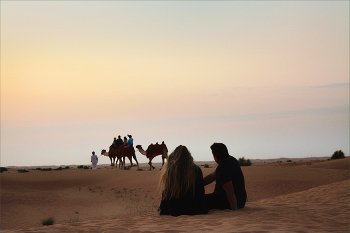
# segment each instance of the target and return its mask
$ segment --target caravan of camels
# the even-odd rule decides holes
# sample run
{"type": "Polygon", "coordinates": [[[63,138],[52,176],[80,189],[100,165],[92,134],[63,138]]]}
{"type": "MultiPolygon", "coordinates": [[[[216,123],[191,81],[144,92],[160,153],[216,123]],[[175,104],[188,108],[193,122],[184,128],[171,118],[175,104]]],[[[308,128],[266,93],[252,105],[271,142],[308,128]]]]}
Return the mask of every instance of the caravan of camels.
{"type": "MultiPolygon", "coordinates": [[[[130,169],[133,165],[132,159],[134,159],[136,163],[139,171],[140,170],[138,161],[137,160],[135,150],[133,146],[133,140],[131,135],[127,135],[129,136],[129,141],[124,136],[124,143],[119,136],[118,139],[114,138],[114,142],[109,148],[108,153],[104,148],[101,152],[101,155],[108,156],[111,162],[111,166],[120,167],[118,168],[126,169],[125,164],[125,157],[129,158],[130,164],[130,169]],[[119,161],[119,166],[118,164],[119,161]]],[[[150,170],[155,169],[152,163],[153,158],[159,155],[163,156],[162,157],[162,165],[161,170],[164,165],[166,159],[168,159],[168,151],[167,146],[165,146],[164,141],[160,144],[156,143],[157,144],[150,144],[145,152],[141,145],[136,146],[140,153],[146,156],[149,160],[148,164],[150,165],[150,170]]]]}

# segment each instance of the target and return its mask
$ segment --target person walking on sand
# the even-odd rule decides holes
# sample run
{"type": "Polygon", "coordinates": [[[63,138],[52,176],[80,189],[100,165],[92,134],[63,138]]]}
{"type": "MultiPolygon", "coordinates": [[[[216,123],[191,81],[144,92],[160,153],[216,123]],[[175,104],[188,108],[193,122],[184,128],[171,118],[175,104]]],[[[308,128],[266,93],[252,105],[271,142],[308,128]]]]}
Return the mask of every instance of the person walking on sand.
{"type": "Polygon", "coordinates": [[[193,158],[190,153],[187,147],[180,145],[171,153],[165,167],[165,170],[161,177],[159,186],[162,191],[162,198],[158,212],[161,215],[171,215],[173,216],[186,215],[208,214],[208,210],[205,199],[205,194],[202,171],[198,166],[194,164],[193,158]]]}
{"type": "Polygon", "coordinates": [[[93,169],[97,169],[98,158],[94,151],[93,151],[91,156],[92,168],[93,169]]]}
{"type": "Polygon", "coordinates": [[[206,201],[209,209],[226,209],[237,210],[244,207],[246,202],[247,196],[245,188],[245,183],[243,174],[239,164],[237,160],[233,157],[229,155],[228,150],[225,144],[221,143],[214,143],[211,147],[212,152],[214,159],[218,165],[215,171],[204,178],[204,184],[205,186],[215,181],[216,181],[214,192],[210,194],[205,194],[206,201]]]}

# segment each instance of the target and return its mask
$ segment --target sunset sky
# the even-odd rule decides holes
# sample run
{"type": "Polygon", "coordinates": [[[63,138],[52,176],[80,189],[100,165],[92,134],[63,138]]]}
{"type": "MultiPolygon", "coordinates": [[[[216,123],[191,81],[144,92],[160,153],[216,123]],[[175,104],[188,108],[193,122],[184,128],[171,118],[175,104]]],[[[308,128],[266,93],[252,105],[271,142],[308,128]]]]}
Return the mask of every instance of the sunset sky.
{"type": "MultiPolygon", "coordinates": [[[[115,136],[132,134],[136,145],[141,144],[145,149],[151,143],[166,141],[170,153],[180,144],[186,145],[196,161],[213,160],[209,146],[215,142],[224,142],[232,155],[238,158],[262,159],[286,157],[294,158],[330,156],[338,149],[349,155],[349,1],[102,1],[1,1],[1,166],[20,166],[90,164],[90,155],[93,150],[100,156],[101,149],[108,149],[115,136]]],[[[138,162],[147,162],[146,158],[137,151],[138,162]]],[[[100,164],[109,164],[108,157],[100,157],[100,164]]],[[[158,156],[154,162],[162,161],[158,156]]]]}

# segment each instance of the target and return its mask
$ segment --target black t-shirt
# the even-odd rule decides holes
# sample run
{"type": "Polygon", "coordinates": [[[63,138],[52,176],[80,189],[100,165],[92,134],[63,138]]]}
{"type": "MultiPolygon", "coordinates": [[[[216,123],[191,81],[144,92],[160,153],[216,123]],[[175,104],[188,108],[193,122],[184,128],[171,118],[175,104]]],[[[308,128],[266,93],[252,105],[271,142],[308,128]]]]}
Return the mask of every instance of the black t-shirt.
{"type": "Polygon", "coordinates": [[[123,145],[123,140],[119,138],[118,138],[115,143],[116,147],[119,147],[122,143],[123,145]]]}
{"type": "Polygon", "coordinates": [[[218,165],[216,169],[216,183],[214,191],[214,194],[218,195],[221,199],[225,200],[226,199],[227,201],[227,196],[225,190],[223,189],[223,185],[231,180],[234,188],[234,192],[237,200],[238,207],[240,207],[240,208],[244,206],[246,201],[246,194],[244,178],[242,171],[238,162],[234,157],[230,156],[231,157],[227,160],[218,165]]]}
{"type": "Polygon", "coordinates": [[[176,199],[166,200],[162,200],[160,206],[161,211],[160,214],[163,215],[169,215],[176,216],[183,215],[187,215],[208,214],[208,208],[205,199],[205,191],[204,186],[203,175],[201,169],[196,165],[195,171],[196,175],[195,186],[195,194],[193,198],[193,192],[188,192],[182,197],[176,199]]]}

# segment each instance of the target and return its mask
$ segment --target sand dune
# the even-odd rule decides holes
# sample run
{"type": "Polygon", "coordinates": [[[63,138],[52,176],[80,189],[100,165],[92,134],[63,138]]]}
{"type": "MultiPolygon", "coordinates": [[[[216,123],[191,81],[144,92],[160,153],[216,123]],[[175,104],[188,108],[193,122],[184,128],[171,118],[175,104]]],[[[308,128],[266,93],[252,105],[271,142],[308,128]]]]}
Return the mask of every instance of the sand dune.
{"type": "MultiPolygon", "coordinates": [[[[246,187],[248,194],[248,203],[244,209],[236,212],[213,210],[207,215],[174,217],[168,216],[158,216],[156,212],[160,199],[157,187],[161,171],[148,171],[146,166],[144,171],[137,171],[134,167],[129,171],[106,168],[95,170],[87,170],[73,169],[57,171],[42,171],[32,170],[26,173],[6,172],[1,174],[1,232],[68,232],[184,232],[225,232],[232,231],[245,232],[258,231],[267,232],[271,231],[338,232],[349,232],[349,158],[340,160],[330,161],[261,164],[242,168],[246,181],[246,187]],[[41,220],[51,216],[57,221],[51,226],[42,226],[41,220]]],[[[208,174],[216,168],[202,168],[204,175],[208,174]]],[[[206,192],[212,192],[213,184],[206,187],[206,192]]]]}

